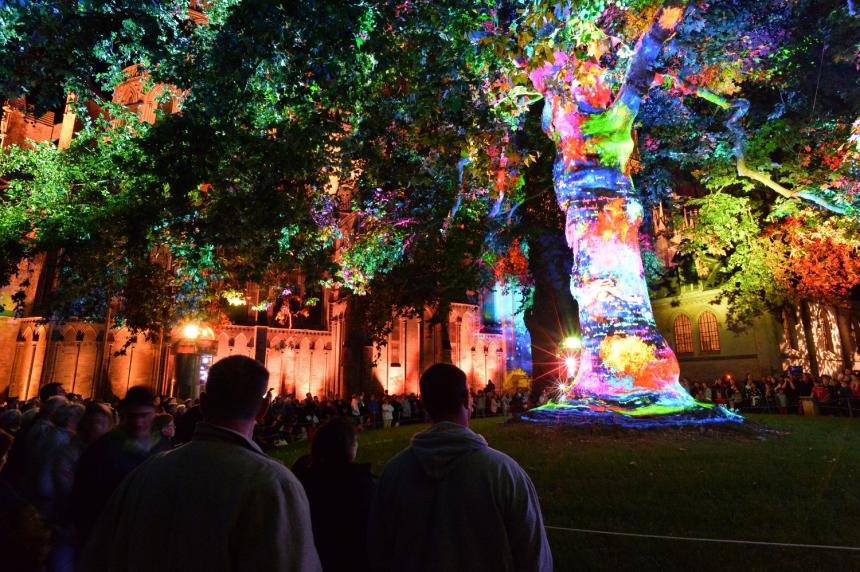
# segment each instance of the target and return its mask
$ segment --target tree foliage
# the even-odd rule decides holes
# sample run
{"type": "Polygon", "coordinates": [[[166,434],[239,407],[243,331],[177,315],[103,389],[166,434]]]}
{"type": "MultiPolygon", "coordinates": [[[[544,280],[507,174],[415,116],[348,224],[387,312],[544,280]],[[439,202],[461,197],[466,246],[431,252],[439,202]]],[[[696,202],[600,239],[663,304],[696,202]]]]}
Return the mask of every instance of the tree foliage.
{"type": "MultiPolygon", "coordinates": [[[[194,7],[208,18],[205,26],[189,18],[188,3],[176,0],[73,2],[5,2],[0,9],[0,76],[7,99],[23,98],[36,111],[59,108],[73,92],[82,128],[69,148],[5,148],[0,155],[0,178],[6,181],[0,216],[0,253],[5,277],[19,260],[46,250],[61,252],[57,313],[100,317],[111,299],[123,301],[123,320],[138,330],[226,310],[225,292],[243,288],[247,280],[280,284],[285,272],[301,268],[309,279],[373,298],[366,318],[377,338],[384,334],[391,308],[410,314],[428,305],[440,308],[495,279],[494,269],[527,287],[535,281],[522,257],[542,247],[545,230],[560,225],[547,169],[552,147],[539,131],[541,100],[533,85],[535,73],[564,52],[589,105],[604,107],[621,84],[638,40],[664,3],[656,0],[524,1],[496,0],[325,1],[221,0],[194,7]],[[148,86],[167,84],[182,110],[146,125],[110,99],[134,64],[148,86]]],[[[684,17],[657,61],[657,76],[634,124],[635,140],[599,148],[629,151],[636,188],[648,206],[662,203],[673,213],[698,211],[697,225],[679,228],[688,257],[720,260],[719,274],[739,322],[788,299],[843,299],[858,281],[856,219],[860,185],[859,19],[835,0],[676,2],[684,17]],[[739,148],[747,166],[774,185],[738,173],[739,148]],[[812,262],[823,255],[841,270],[828,273],[812,262]],[[743,100],[749,109],[731,122],[743,100]]],[[[665,274],[649,258],[655,278],[665,274]]]]}

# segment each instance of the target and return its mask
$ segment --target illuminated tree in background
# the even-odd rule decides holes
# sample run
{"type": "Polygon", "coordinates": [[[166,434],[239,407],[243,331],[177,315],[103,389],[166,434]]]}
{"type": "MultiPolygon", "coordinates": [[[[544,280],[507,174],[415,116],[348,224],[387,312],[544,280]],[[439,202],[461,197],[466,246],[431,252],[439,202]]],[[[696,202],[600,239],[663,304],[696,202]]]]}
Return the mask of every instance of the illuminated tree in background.
{"type": "MultiPolygon", "coordinates": [[[[553,170],[556,197],[566,216],[565,233],[574,257],[570,288],[579,305],[582,341],[577,357],[570,356],[569,383],[565,381],[551,404],[529,414],[532,419],[555,419],[565,413],[618,413],[632,416],[666,414],[706,409],[696,403],[678,383],[679,368],[676,356],[656,328],[640,256],[639,228],[643,217],[643,208],[635,193],[628,164],[634,150],[633,123],[654,77],[653,66],[665,42],[671,37],[683,14],[684,3],[667,2],[656,14],[650,28],[642,35],[628,64],[626,74],[615,98],[598,61],[602,49],[596,37],[594,52],[581,61],[579,53],[557,49],[538,66],[525,65],[533,87],[544,97],[542,127],[555,143],[557,151],[553,170]]],[[[572,19],[572,7],[557,7],[555,16],[562,23],[572,19]]]]}
{"type": "MultiPolygon", "coordinates": [[[[671,1],[659,2],[573,2],[557,3],[533,2],[514,26],[500,26],[506,30],[517,29],[514,49],[503,39],[501,53],[511,53],[518,69],[508,70],[508,99],[519,100],[511,115],[543,97],[542,127],[557,146],[553,172],[556,197],[566,216],[565,234],[574,257],[570,288],[579,305],[582,340],[567,351],[568,368],[554,402],[528,415],[535,420],[581,419],[594,414],[618,418],[662,415],[659,422],[678,423],[735,418],[723,410],[695,402],[678,383],[679,367],[674,353],[657,330],[650,304],[640,250],[639,228],[645,213],[633,183],[631,157],[636,150],[633,128],[646,94],[661,84],[698,97],[727,112],[725,123],[737,172],[789,200],[802,199],[838,215],[856,214],[856,169],[847,179],[806,189],[791,190],[746,163],[747,140],[742,121],[749,109],[749,101],[720,96],[701,84],[690,84],[682,75],[693,74],[674,50],[675,62],[660,61],[663,47],[675,35],[688,3],[671,1]],[[632,50],[622,56],[624,28],[633,12],[646,26],[632,50]],[[659,63],[666,76],[655,73],[659,63]]],[[[731,73],[737,81],[751,70],[726,64],[710,67],[710,72],[723,80],[723,94],[736,92],[731,73]]],[[[848,236],[845,251],[857,253],[857,239],[848,236]]],[[[850,280],[856,282],[856,264],[848,263],[850,280]]],[[[743,26],[739,13],[731,23],[743,26]]],[[[714,229],[705,227],[703,232],[710,236],[714,229]]]]}

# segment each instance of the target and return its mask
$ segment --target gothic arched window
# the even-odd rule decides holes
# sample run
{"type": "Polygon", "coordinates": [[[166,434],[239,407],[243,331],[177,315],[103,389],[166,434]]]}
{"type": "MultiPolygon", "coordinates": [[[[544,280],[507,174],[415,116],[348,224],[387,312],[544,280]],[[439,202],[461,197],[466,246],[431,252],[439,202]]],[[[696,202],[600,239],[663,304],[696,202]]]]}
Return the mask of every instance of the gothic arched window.
{"type": "Polygon", "coordinates": [[[698,320],[699,329],[700,347],[702,352],[720,352],[720,343],[718,325],[717,319],[714,313],[710,311],[705,311],[700,316],[698,320]]]}
{"type": "Polygon", "coordinates": [[[674,321],[673,325],[675,340],[675,346],[676,353],[680,354],[693,353],[694,351],[693,345],[692,324],[688,316],[681,314],[674,321]]]}

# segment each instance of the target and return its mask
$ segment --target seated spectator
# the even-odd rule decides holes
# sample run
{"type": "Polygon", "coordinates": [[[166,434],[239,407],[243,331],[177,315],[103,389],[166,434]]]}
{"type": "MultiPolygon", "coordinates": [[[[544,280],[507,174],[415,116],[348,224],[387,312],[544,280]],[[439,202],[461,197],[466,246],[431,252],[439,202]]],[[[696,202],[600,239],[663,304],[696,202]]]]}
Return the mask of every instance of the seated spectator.
{"type": "Polygon", "coordinates": [[[324,570],[328,572],[369,570],[369,560],[366,547],[368,514],[374,486],[369,464],[354,464],[358,444],[354,425],[348,419],[334,418],[320,426],[312,439],[310,456],[299,460],[293,468],[304,486],[309,501],[315,542],[324,570]]]}

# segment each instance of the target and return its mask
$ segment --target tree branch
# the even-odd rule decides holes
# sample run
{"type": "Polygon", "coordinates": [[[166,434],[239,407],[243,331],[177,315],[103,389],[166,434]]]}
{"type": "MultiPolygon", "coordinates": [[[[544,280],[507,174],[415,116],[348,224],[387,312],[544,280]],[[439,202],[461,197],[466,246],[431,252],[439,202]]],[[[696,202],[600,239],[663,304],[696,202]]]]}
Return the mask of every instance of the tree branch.
{"type": "Polygon", "coordinates": [[[751,168],[747,165],[745,153],[746,141],[746,133],[741,123],[742,118],[746,115],[749,109],[749,102],[741,97],[731,101],[706,89],[697,87],[678,77],[668,76],[676,83],[684,89],[693,93],[697,96],[725,110],[735,110],[726,122],[726,126],[732,134],[733,140],[733,149],[736,160],[737,175],[754,180],[774,191],[781,196],[791,199],[804,199],[837,214],[848,215],[848,210],[832,203],[810,191],[793,191],[773,180],[768,174],[751,168]]]}
{"type": "Polygon", "coordinates": [[[655,74],[654,64],[663,46],[674,34],[677,27],[680,22],[687,4],[686,0],[667,0],[658,12],[653,23],[648,30],[638,41],[631,59],[621,88],[611,107],[624,106],[634,117],[638,111],[642,100],[649,90],[655,74]]]}

